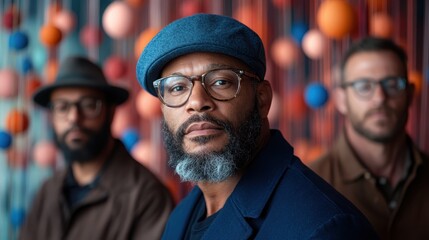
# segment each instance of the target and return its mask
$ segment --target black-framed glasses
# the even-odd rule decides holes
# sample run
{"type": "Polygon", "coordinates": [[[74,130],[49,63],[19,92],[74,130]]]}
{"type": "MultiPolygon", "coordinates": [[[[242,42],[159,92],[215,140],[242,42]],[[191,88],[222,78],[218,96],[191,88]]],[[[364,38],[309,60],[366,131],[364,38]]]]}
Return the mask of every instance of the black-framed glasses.
{"type": "Polygon", "coordinates": [[[213,69],[199,76],[171,75],[154,81],[153,85],[156,90],[159,97],[165,106],[174,107],[179,107],[184,105],[188,100],[191,95],[194,83],[196,81],[200,79],[203,87],[208,95],[212,98],[219,101],[227,101],[236,97],[239,93],[242,76],[246,76],[259,82],[262,81],[254,74],[240,69],[230,68],[222,68],[220,69],[213,69]]]}
{"type": "Polygon", "coordinates": [[[407,79],[403,77],[386,77],[386,78],[376,81],[368,79],[361,79],[349,82],[343,83],[340,86],[343,88],[352,87],[356,94],[360,97],[364,99],[368,99],[372,97],[375,91],[376,85],[380,85],[385,93],[389,96],[392,97],[399,95],[404,92],[407,87],[407,79]]]}
{"type": "Polygon", "coordinates": [[[83,97],[77,101],[71,102],[61,99],[55,100],[50,103],[50,108],[53,116],[57,118],[66,119],[71,108],[75,106],[81,115],[82,114],[85,118],[93,118],[98,117],[100,113],[102,108],[103,102],[101,99],[90,97],[83,97]]]}

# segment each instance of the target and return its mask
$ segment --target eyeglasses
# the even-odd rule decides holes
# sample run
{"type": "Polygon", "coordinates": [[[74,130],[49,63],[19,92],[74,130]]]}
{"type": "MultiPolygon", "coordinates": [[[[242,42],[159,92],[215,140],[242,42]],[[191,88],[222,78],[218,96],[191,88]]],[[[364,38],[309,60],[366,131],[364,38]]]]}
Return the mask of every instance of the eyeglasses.
{"type": "Polygon", "coordinates": [[[240,69],[228,68],[222,69],[213,69],[199,76],[172,75],[154,81],[153,85],[157,92],[157,93],[163,104],[169,107],[181,107],[187,102],[192,92],[194,81],[200,78],[203,87],[208,95],[212,98],[219,101],[227,101],[236,97],[240,90],[240,83],[242,79],[242,76],[246,76],[252,79],[256,79],[259,83],[261,81],[258,76],[240,69]]]}
{"type": "Polygon", "coordinates": [[[387,95],[391,97],[396,96],[402,93],[406,89],[407,85],[407,79],[403,77],[388,77],[381,80],[377,81],[366,79],[362,79],[346,83],[341,84],[342,88],[352,87],[358,96],[364,99],[368,99],[372,97],[375,91],[376,85],[381,85],[382,89],[387,95]]]}
{"type": "Polygon", "coordinates": [[[50,108],[52,112],[54,117],[60,118],[62,119],[66,119],[71,108],[75,105],[80,114],[81,114],[86,118],[93,118],[98,117],[100,113],[102,108],[103,100],[91,97],[82,97],[79,101],[73,102],[62,100],[55,100],[50,103],[50,108]]]}

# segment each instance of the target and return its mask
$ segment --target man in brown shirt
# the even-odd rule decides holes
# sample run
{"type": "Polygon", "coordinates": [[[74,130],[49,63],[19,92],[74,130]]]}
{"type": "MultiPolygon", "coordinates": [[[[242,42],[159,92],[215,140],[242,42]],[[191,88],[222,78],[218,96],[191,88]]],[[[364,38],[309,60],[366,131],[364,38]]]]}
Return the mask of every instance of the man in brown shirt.
{"type": "Polygon", "coordinates": [[[310,167],[356,205],[366,216],[372,224],[382,239],[429,239],[429,167],[428,156],[421,152],[406,133],[406,126],[408,115],[408,110],[411,104],[414,92],[414,85],[408,81],[407,76],[406,54],[402,49],[390,40],[368,37],[354,44],[345,54],[341,67],[341,81],[334,91],[334,98],[337,109],[344,117],[344,128],[330,152],[318,160],[310,164],[310,167]]]}
{"type": "Polygon", "coordinates": [[[155,240],[160,238],[167,219],[173,207],[173,202],[167,189],[151,172],[132,158],[121,142],[112,136],[110,129],[116,107],[126,101],[129,95],[127,90],[108,83],[100,67],[85,57],[70,57],[62,62],[55,83],[40,88],[33,97],[34,102],[40,106],[49,109],[56,142],[67,163],[67,168],[58,171],[44,183],[34,200],[30,211],[21,230],[19,240],[45,240],[74,239],[115,240],[142,239],[155,240]]]}

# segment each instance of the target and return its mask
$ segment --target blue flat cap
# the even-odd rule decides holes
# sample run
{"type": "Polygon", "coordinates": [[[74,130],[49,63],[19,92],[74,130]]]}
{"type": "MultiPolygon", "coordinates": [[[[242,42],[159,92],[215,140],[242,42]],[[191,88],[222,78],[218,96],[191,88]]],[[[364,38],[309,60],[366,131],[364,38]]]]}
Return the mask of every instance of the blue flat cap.
{"type": "Polygon", "coordinates": [[[259,36],[252,30],[238,21],[230,17],[211,14],[197,14],[192,16],[179,19],[171,23],[161,30],[147,45],[141,55],[137,63],[136,70],[137,78],[141,86],[152,95],[157,96],[156,92],[153,86],[153,81],[161,77],[161,73],[166,64],[180,56],[196,52],[207,52],[224,54],[235,58],[248,65],[251,70],[261,79],[264,79],[266,70],[265,53],[263,44],[259,36]]]}

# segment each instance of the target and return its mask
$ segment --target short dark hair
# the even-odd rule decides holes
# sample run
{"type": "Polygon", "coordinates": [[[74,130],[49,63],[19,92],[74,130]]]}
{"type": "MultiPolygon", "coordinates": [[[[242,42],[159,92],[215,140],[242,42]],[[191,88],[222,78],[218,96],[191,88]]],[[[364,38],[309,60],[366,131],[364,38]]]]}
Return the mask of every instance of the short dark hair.
{"type": "Polygon", "coordinates": [[[406,78],[408,73],[407,70],[407,55],[405,51],[401,47],[391,40],[389,39],[375,37],[366,37],[357,42],[353,43],[349,49],[344,53],[340,67],[341,75],[341,82],[344,81],[344,71],[348,60],[355,54],[363,52],[370,52],[387,51],[391,52],[397,56],[400,60],[402,64],[403,69],[405,73],[406,78]]]}

